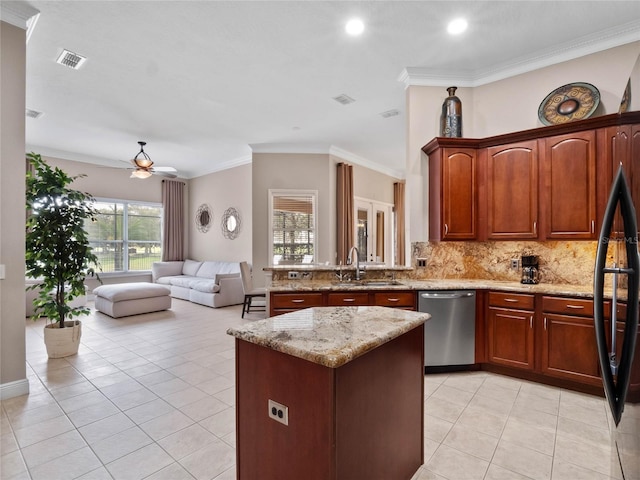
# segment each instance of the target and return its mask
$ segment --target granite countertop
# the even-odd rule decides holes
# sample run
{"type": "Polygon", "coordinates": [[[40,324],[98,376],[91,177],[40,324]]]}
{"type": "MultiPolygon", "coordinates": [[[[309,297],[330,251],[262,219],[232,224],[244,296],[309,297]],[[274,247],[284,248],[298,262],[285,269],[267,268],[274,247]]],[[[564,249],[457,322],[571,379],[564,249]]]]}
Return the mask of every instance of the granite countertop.
{"type": "Polygon", "coordinates": [[[429,279],[421,280],[399,279],[395,285],[371,285],[365,282],[361,284],[351,283],[339,283],[323,280],[274,281],[268,288],[269,291],[277,292],[336,291],[403,290],[457,290],[461,289],[480,290],[493,290],[533,294],[538,293],[554,295],[565,295],[589,298],[593,298],[593,285],[586,286],[542,283],[534,285],[528,285],[516,282],[468,279],[429,279]]]}
{"type": "Polygon", "coordinates": [[[364,307],[318,307],[305,309],[230,328],[226,332],[239,339],[265,347],[331,368],[337,368],[420,325],[430,318],[429,314],[375,306],[364,307]]]}

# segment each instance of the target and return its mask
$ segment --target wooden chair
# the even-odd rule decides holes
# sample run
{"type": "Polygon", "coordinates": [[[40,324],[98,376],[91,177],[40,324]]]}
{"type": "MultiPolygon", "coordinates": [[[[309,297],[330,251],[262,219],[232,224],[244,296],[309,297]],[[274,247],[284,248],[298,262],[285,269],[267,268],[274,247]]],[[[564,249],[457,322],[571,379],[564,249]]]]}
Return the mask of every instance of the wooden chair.
{"type": "Polygon", "coordinates": [[[240,264],[241,275],[244,293],[244,299],[242,313],[242,318],[244,318],[245,313],[249,313],[251,308],[253,305],[253,299],[257,297],[265,298],[264,303],[262,302],[254,307],[254,311],[266,311],[266,288],[262,287],[256,288],[253,287],[251,269],[247,262],[243,261],[240,264]],[[256,310],[256,306],[261,307],[256,310]]]}

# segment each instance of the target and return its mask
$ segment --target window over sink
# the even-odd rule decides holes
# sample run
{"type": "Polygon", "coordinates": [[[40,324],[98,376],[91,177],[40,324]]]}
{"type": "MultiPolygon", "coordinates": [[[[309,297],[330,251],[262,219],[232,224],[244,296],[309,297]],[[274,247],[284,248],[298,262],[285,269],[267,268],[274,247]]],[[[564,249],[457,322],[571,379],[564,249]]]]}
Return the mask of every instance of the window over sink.
{"type": "Polygon", "coordinates": [[[314,190],[281,190],[269,189],[269,209],[270,227],[269,246],[270,256],[273,265],[284,264],[305,264],[313,263],[316,255],[316,230],[317,220],[316,209],[318,192],[314,190]]]}

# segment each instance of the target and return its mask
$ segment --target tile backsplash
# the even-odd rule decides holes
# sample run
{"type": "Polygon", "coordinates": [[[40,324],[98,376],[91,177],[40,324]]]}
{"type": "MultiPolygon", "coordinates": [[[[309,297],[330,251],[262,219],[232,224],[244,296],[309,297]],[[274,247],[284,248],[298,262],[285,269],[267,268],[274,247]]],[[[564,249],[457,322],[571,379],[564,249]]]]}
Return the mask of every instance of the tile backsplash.
{"type": "Polygon", "coordinates": [[[523,255],[537,255],[539,259],[540,283],[549,283],[587,286],[592,284],[597,241],[580,241],[510,242],[417,242],[412,244],[412,265],[414,269],[412,276],[417,279],[430,279],[434,278],[447,279],[481,279],[505,281],[520,281],[522,268],[511,269],[511,259],[519,259],[523,255]],[[417,258],[426,259],[426,267],[418,267],[417,258]]]}

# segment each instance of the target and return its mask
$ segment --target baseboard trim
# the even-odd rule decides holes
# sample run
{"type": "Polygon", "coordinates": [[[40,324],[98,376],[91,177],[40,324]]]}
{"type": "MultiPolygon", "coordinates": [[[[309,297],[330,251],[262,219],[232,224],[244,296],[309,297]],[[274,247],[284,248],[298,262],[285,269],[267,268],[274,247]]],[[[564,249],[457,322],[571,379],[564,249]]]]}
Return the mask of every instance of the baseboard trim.
{"type": "Polygon", "coordinates": [[[29,394],[29,382],[26,378],[21,380],[0,384],[0,400],[4,400],[22,395],[29,394]]]}

